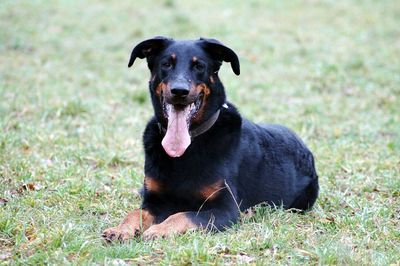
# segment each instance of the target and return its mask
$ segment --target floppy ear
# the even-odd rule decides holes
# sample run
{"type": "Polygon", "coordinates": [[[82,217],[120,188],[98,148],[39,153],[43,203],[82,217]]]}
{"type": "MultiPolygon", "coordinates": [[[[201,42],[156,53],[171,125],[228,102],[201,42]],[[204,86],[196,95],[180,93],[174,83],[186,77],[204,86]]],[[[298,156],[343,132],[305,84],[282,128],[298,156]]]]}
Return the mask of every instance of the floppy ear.
{"type": "Polygon", "coordinates": [[[140,58],[141,59],[145,58],[150,59],[148,58],[156,54],[166,47],[169,44],[173,41],[172,39],[160,36],[159,36],[143,41],[134,47],[134,48],[131,53],[130,59],[128,64],[128,68],[132,66],[136,58],[140,58]]]}
{"type": "Polygon", "coordinates": [[[217,40],[215,39],[201,38],[199,39],[200,45],[204,48],[202,49],[206,50],[215,60],[223,62],[221,61],[229,62],[233,71],[236,75],[240,75],[240,66],[238,57],[235,52],[231,49],[227,47],[217,40]]]}

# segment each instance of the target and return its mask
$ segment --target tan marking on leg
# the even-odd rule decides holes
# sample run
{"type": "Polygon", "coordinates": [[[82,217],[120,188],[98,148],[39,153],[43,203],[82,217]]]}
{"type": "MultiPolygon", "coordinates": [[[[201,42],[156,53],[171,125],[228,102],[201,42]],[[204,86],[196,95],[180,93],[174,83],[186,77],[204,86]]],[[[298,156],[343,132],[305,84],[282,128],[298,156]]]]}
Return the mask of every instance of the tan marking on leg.
{"type": "Polygon", "coordinates": [[[224,188],[225,188],[223,180],[218,180],[216,182],[206,186],[201,189],[199,193],[200,197],[205,200],[212,200],[216,198],[221,190],[224,188]]]}
{"type": "Polygon", "coordinates": [[[190,220],[187,216],[185,212],[180,212],[169,216],[166,220],[159,224],[154,225],[145,231],[143,235],[145,239],[151,239],[159,237],[164,237],[169,236],[175,234],[182,234],[190,230],[195,229],[199,227],[190,220]]]}
{"type": "Polygon", "coordinates": [[[109,241],[117,240],[124,241],[133,238],[149,228],[153,224],[155,217],[146,210],[136,209],[128,214],[121,223],[121,224],[115,227],[109,228],[103,232],[102,237],[109,241]]]}
{"type": "Polygon", "coordinates": [[[163,187],[163,184],[159,181],[147,176],[146,176],[144,180],[144,185],[146,189],[147,190],[154,193],[157,193],[161,191],[163,187]]]}

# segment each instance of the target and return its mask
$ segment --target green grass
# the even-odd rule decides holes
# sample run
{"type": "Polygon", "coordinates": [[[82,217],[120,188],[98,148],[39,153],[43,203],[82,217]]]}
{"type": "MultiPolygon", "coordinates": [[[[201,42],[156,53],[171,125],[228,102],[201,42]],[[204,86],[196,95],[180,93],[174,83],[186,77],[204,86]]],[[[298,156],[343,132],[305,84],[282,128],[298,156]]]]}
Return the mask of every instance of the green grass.
{"type": "Polygon", "coordinates": [[[215,1],[211,2],[177,1],[22,1],[1,0],[0,8],[0,264],[191,264],[298,264],[387,265],[400,263],[400,4],[395,0],[369,1],[215,1]],[[102,230],[118,223],[125,214],[141,204],[136,192],[142,184],[144,159],[141,138],[147,119],[151,117],[152,110],[147,91],[148,72],[144,61],[135,63],[133,69],[128,69],[127,64],[133,44],[157,34],[181,38],[213,37],[221,40],[237,52],[241,60],[241,76],[236,77],[225,64],[220,72],[230,100],[236,104],[243,115],[257,122],[282,123],[298,132],[315,154],[321,187],[320,196],[313,210],[305,216],[261,207],[253,217],[245,217],[233,228],[219,234],[190,233],[182,236],[148,242],[138,240],[125,244],[105,244],[100,237],[102,230]]]}

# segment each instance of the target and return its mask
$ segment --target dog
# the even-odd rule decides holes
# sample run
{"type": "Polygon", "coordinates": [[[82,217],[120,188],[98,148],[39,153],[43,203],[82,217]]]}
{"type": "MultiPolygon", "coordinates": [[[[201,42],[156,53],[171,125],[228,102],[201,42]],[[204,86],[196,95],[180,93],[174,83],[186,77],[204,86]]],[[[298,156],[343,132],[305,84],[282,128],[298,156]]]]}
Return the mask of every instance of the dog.
{"type": "Polygon", "coordinates": [[[234,51],[215,39],[201,38],[197,40],[176,40],[164,37],[156,37],[144,41],[135,46],[131,54],[128,67],[131,67],[137,58],[146,59],[151,75],[149,83],[149,90],[154,111],[154,115],[148,123],[143,136],[145,155],[145,173],[141,207],[129,213],[120,225],[105,230],[102,235],[108,241],[119,240],[123,241],[141,235],[145,239],[150,239],[184,233],[192,229],[221,230],[229,227],[237,222],[240,212],[261,203],[304,211],[312,207],[317,198],[319,189],[318,178],[312,154],[303,142],[291,131],[282,125],[257,125],[242,117],[235,106],[227,101],[224,87],[218,75],[222,62],[230,63],[232,69],[236,76],[240,74],[239,58],[234,51]]]}

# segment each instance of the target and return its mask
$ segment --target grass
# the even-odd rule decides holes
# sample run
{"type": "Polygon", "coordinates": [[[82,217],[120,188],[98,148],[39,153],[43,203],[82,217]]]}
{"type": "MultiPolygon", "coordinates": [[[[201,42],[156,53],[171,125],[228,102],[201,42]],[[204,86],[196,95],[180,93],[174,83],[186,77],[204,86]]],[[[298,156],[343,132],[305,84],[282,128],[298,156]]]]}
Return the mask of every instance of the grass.
{"type": "Polygon", "coordinates": [[[0,264],[243,264],[296,264],[387,265],[400,263],[400,58],[400,5],[395,1],[260,1],[217,1],[211,2],[179,1],[20,1],[2,0],[0,8],[0,264]],[[125,244],[105,244],[100,237],[102,230],[119,222],[125,213],[141,204],[137,194],[143,179],[143,154],[141,136],[147,120],[153,114],[147,91],[147,71],[145,62],[138,61],[131,70],[126,67],[131,48],[138,42],[155,34],[182,38],[214,37],[229,45],[240,55],[242,76],[236,77],[226,65],[220,71],[230,100],[238,106],[243,115],[257,122],[282,123],[298,132],[315,154],[321,187],[321,194],[313,211],[303,216],[260,206],[252,217],[243,216],[239,224],[223,233],[209,234],[194,232],[181,236],[148,242],[138,240],[125,244]]]}

